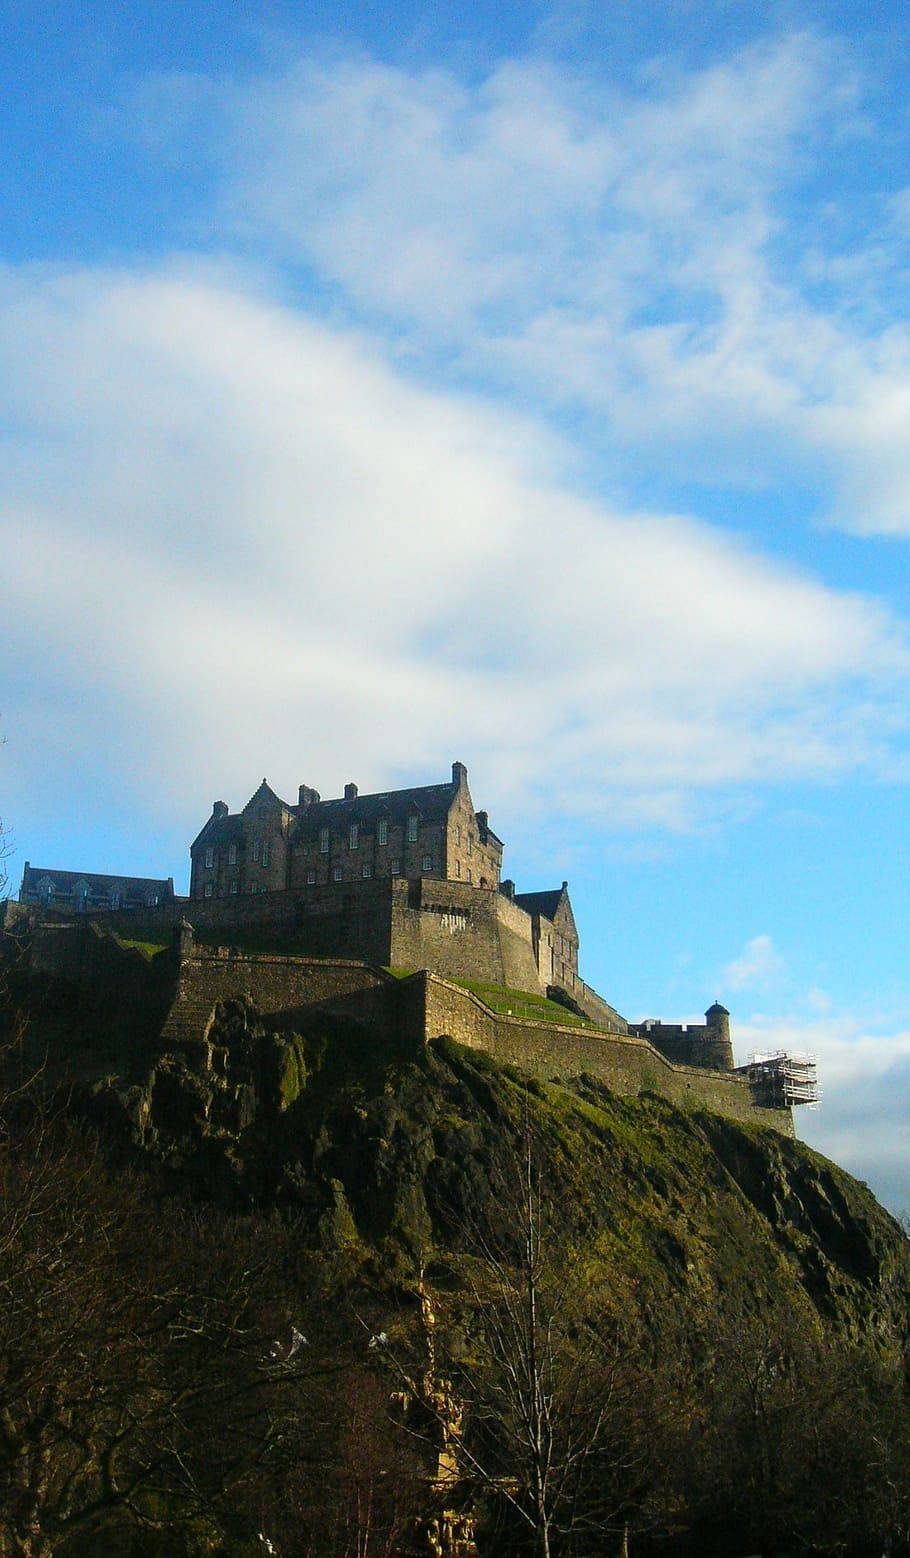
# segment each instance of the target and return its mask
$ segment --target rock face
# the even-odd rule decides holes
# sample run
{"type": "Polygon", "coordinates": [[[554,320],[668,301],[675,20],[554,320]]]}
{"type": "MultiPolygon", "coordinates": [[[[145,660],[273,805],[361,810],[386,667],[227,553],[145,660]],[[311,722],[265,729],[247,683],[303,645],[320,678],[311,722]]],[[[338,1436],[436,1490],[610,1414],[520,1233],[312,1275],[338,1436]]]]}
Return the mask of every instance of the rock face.
{"type": "Polygon", "coordinates": [[[530,1132],[546,1193],[565,1226],[593,1243],[619,1283],[649,1290],[659,1300],[711,1303],[718,1294],[740,1289],[749,1305],[783,1300],[809,1309],[844,1335],[907,1336],[910,1247],[901,1229],[864,1186],[803,1145],[770,1130],[676,1107],[656,1095],[619,1099],[591,1077],[572,1090],[543,1084],[448,1041],[391,1054],[353,1024],[329,1018],[307,1034],[270,1031],[253,1008],[232,1001],[219,1008],[205,1042],[181,1051],[144,1056],[141,1074],[96,1079],[88,1089],[90,1110],[134,1145],[211,1196],[290,1207],[322,1244],[411,1261],[435,1250],[455,1252],[479,1206],[495,1211],[508,1195],[522,1138],[530,1132]]]}

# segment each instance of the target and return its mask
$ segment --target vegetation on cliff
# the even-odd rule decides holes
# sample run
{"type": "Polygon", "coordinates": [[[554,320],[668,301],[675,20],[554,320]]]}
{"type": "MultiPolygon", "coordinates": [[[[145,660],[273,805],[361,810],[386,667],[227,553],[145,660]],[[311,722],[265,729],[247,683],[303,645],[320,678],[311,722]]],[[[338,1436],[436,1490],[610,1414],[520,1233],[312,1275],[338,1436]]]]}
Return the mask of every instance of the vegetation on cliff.
{"type": "Polygon", "coordinates": [[[906,1427],[910,1262],[906,1237],[865,1188],[795,1141],[646,1096],[621,1100],[587,1077],[573,1091],[544,1085],[445,1040],[418,1051],[381,1046],[357,1026],[326,1018],[301,1033],[271,1032],[254,1011],[235,1002],[221,1010],[201,1052],[163,1053],[127,1032],[85,1048],[64,1089],[71,1032],[55,1013],[35,1013],[28,1039],[9,1058],[2,1101],[0,1283],[0,1552],[27,1555],[253,1554],[273,1549],[288,1558],[446,1551],[492,1553],[877,1553],[910,1551],[910,1436],[906,1427]]]}

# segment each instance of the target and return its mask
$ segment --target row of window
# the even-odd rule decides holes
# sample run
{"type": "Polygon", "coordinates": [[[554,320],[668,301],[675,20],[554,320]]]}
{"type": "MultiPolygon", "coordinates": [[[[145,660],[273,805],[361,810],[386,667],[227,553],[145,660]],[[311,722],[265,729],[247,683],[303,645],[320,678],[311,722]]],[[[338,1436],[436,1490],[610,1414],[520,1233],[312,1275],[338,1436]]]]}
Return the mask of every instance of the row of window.
{"type": "MultiPolygon", "coordinates": [[[[270,845],[268,841],[254,841],[251,845],[251,862],[260,864],[264,867],[268,867],[270,863],[270,845]]],[[[213,869],[215,862],[215,851],[214,846],[208,846],[205,851],[204,860],[205,869],[213,869]]],[[[231,843],[228,850],[228,864],[232,866],[236,865],[238,860],[238,847],[236,843],[231,843]]]]}
{"type": "MultiPolygon", "coordinates": [[[[434,868],[433,857],[425,854],[422,859],[422,873],[431,873],[434,868]]],[[[371,862],[364,862],[361,868],[361,879],[367,880],[373,877],[373,868],[371,862]]],[[[337,883],[344,880],[343,868],[339,865],[335,865],[332,870],[332,881],[337,883]]],[[[317,873],[315,868],[308,868],[306,875],[306,885],[316,885],[317,873]]],[[[390,875],[395,876],[400,875],[401,861],[394,858],[390,863],[390,875]]],[[[231,895],[239,894],[240,888],[239,879],[235,878],[228,883],[228,890],[231,895]]],[[[215,884],[209,881],[204,884],[204,897],[209,898],[214,896],[215,884]]],[[[257,890],[255,885],[250,889],[254,894],[257,890]]],[[[468,870],[468,881],[472,875],[468,870]]]]}
{"type": "MultiPolygon", "coordinates": [[[[267,868],[270,863],[270,842],[256,840],[251,843],[251,861],[267,868]]],[[[387,847],[389,824],[387,819],[378,819],[376,840],[378,847],[387,847]]],[[[352,851],[359,850],[360,824],[352,821],[348,831],[348,848],[352,851]]],[[[413,814],[407,818],[407,843],[417,843],[419,818],[413,814]]],[[[330,854],[331,836],[330,827],[322,827],[319,833],[319,853],[330,854]]],[[[204,862],[205,869],[213,869],[215,862],[215,846],[208,846],[205,851],[204,862]]],[[[238,855],[237,843],[231,843],[228,850],[228,865],[237,865],[238,855]]],[[[469,832],[466,839],[466,851],[469,856],[472,852],[473,837],[469,832]]],[[[455,846],[461,845],[461,826],[455,825],[455,846]]],[[[460,875],[460,866],[456,863],[456,875],[460,875]]]]}
{"type": "MultiPolygon", "coordinates": [[[[389,819],[379,819],[377,823],[376,843],[379,848],[388,846],[389,830],[389,819]]],[[[331,845],[331,829],[326,825],[319,830],[319,853],[328,855],[331,845]]],[[[360,827],[359,822],[351,822],[348,831],[348,848],[353,851],[359,849],[360,827]]],[[[406,838],[409,843],[417,843],[418,835],[419,818],[415,815],[408,817],[406,838]]]]}

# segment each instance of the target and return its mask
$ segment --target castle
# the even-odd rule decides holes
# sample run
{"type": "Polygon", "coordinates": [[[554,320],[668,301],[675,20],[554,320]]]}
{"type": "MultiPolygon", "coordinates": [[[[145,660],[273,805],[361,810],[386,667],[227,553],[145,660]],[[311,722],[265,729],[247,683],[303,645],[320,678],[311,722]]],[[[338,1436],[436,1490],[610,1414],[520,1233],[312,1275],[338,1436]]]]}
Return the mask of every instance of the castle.
{"type": "Polygon", "coordinates": [[[282,800],[264,780],[241,811],[234,813],[219,799],[192,845],[189,899],[176,898],[171,880],[114,878],[25,868],[20,901],[32,919],[45,917],[38,955],[47,972],[100,965],[89,947],[87,964],[74,958],[72,938],[49,932],[55,910],[129,936],[130,924],[166,928],[182,949],[170,1030],[191,1040],[194,1022],[202,1035],[219,998],[253,999],[280,986],[282,1011],[291,1010],[304,989],[319,989],[322,1007],[336,986],[342,1002],[352,999],[352,978],[360,1001],[419,1028],[424,1040],[442,1031],[544,1074],[590,1071],[640,1087],[644,1075],[669,1096],[706,1098],[707,1072],[718,1078],[709,1091],[711,1106],[738,1113],[753,1107],[787,1130],[792,1097],[777,1067],[735,1069],[728,1012],[715,1001],[700,1024],[629,1023],[580,977],[578,967],[579,939],[566,882],[549,891],[522,893],[501,876],[503,845],[484,811],[475,810],[464,763],[454,762],[448,782],[364,795],[350,782],[341,797],[324,801],[314,789],[301,784],[296,805],[282,800]],[[415,971],[424,980],[416,1007],[412,991],[402,1007],[378,977],[382,970],[415,971]],[[465,985],[525,994],[537,1007],[491,1012],[465,985]],[[291,957],[242,955],[229,944],[254,932],[263,944],[291,949],[291,957]],[[196,945],[189,924],[198,931],[228,944],[222,950],[196,945]],[[354,967],[373,971],[362,990],[354,967]],[[553,1025],[554,1008],[564,1012],[556,1032],[553,1025]],[[652,1076],[647,1054],[662,1063],[652,1076]]]}

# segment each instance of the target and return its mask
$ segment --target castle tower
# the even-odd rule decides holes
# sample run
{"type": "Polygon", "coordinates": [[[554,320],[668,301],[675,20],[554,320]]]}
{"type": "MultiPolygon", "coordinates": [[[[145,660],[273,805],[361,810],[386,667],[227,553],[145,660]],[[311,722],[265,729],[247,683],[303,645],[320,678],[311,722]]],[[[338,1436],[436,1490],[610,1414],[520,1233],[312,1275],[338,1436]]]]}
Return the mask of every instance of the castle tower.
{"type": "Polygon", "coordinates": [[[706,1011],[706,1036],[704,1042],[704,1064],[712,1069],[725,1070],[733,1070],[735,1065],[731,1036],[729,1011],[716,1000],[706,1011]]]}

